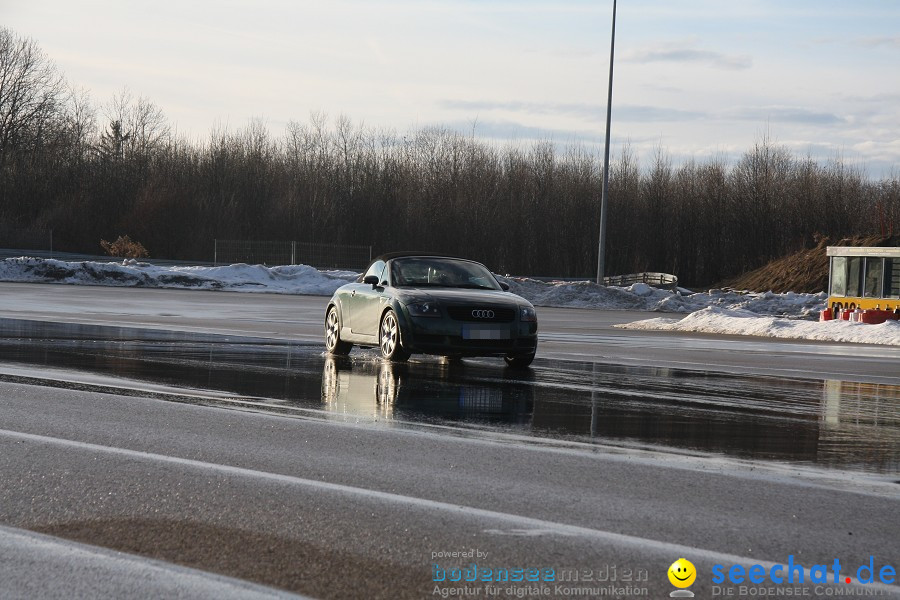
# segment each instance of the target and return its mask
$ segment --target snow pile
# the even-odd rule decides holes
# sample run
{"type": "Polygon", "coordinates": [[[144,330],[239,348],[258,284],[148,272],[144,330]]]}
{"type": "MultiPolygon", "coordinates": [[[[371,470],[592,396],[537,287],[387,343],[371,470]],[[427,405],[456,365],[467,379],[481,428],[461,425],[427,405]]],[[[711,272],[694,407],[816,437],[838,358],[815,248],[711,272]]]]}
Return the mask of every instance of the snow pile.
{"type": "MultiPolygon", "coordinates": [[[[21,257],[0,260],[0,281],[33,282],[53,282],[85,285],[178,288],[319,295],[330,295],[340,286],[355,279],[359,274],[349,271],[321,271],[305,265],[267,267],[260,265],[237,264],[217,267],[193,266],[159,266],[131,260],[123,262],[69,262],[57,260],[21,257]]],[[[592,282],[547,282],[526,278],[499,278],[510,285],[510,291],[520,295],[538,306],[631,310],[690,313],[712,306],[733,310],[740,309],[759,314],[808,318],[824,308],[825,294],[804,294],[742,293],[724,290],[712,290],[702,293],[691,293],[686,290],[673,291],[661,290],[639,282],[627,287],[600,286],[592,282]]]]}
{"type": "Polygon", "coordinates": [[[888,321],[878,326],[839,320],[819,322],[791,320],[762,315],[746,310],[729,310],[711,306],[696,312],[680,320],[671,318],[655,318],[615,326],[623,329],[698,332],[828,341],[864,343],[900,346],[900,321],[888,321]]]}
{"type": "MultiPolygon", "coordinates": [[[[900,321],[890,321],[881,325],[867,325],[844,321],[816,322],[809,320],[825,307],[826,294],[771,293],[749,293],[722,289],[693,294],[686,290],[665,291],[640,283],[625,287],[600,286],[592,282],[546,282],[533,279],[508,277],[500,279],[510,285],[510,290],[539,306],[652,311],[690,314],[683,319],[657,318],[616,326],[629,329],[698,332],[876,344],[900,346],[900,321]]],[[[159,266],[132,260],[123,262],[75,262],[21,257],[0,260],[0,281],[27,282],[51,282],[86,285],[175,288],[318,295],[329,296],[339,287],[357,278],[358,273],[347,271],[321,271],[306,265],[267,267],[260,265],[237,264],[217,267],[193,266],[159,266]]]]}
{"type": "Polygon", "coordinates": [[[20,257],[0,260],[0,281],[29,282],[52,282],[85,285],[198,289],[320,295],[329,295],[339,287],[355,279],[359,274],[347,271],[321,271],[305,265],[267,267],[260,265],[237,264],[217,267],[193,266],[158,266],[132,260],[121,262],[70,262],[48,259],[20,257]]]}
{"type": "Polygon", "coordinates": [[[655,311],[663,312],[690,313],[712,306],[733,310],[745,310],[759,314],[810,318],[824,308],[826,294],[788,293],[784,294],[739,292],[728,290],[712,290],[701,293],[686,293],[658,289],[642,283],[637,283],[627,287],[601,286],[591,281],[569,282],[546,282],[533,279],[508,277],[500,279],[509,284],[511,291],[529,300],[537,306],[655,311]]]}

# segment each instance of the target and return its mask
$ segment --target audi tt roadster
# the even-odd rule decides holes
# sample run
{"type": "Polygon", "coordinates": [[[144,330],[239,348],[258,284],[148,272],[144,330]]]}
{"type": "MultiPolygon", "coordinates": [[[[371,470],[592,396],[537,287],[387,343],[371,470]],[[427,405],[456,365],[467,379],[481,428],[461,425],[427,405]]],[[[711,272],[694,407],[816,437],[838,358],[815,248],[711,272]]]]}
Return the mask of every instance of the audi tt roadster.
{"type": "Polygon", "coordinates": [[[327,304],[325,320],[325,345],[329,354],[348,354],[353,346],[378,348],[385,360],[405,362],[412,353],[440,355],[452,358],[480,356],[503,356],[510,367],[527,367],[534,359],[537,343],[537,316],[532,303],[508,291],[507,284],[499,282],[489,269],[480,263],[456,257],[407,253],[392,253],[377,257],[357,280],[339,288],[327,304]]]}

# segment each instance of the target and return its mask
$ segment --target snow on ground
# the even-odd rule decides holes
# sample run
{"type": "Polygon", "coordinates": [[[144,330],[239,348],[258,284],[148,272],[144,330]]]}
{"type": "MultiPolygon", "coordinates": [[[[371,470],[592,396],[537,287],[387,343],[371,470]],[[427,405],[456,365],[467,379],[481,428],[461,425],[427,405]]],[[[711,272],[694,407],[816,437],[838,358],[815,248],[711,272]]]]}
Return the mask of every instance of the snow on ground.
{"type": "Polygon", "coordinates": [[[642,283],[637,283],[627,287],[602,286],[590,281],[568,282],[546,282],[533,279],[508,277],[500,279],[511,285],[509,290],[528,299],[537,306],[569,307],[691,313],[713,305],[722,308],[747,310],[759,314],[811,318],[824,308],[826,294],[799,294],[790,292],[785,294],[739,292],[727,290],[711,290],[699,293],[691,293],[681,289],[675,292],[658,289],[642,283]]]}
{"type": "Polygon", "coordinates": [[[633,322],[615,326],[623,329],[698,332],[828,341],[849,342],[900,346],[900,321],[888,321],[879,325],[873,325],[837,320],[822,322],[795,320],[760,315],[746,310],[731,310],[711,306],[693,313],[682,319],[667,318],[663,317],[633,322]]]}
{"type": "MultiPolygon", "coordinates": [[[[193,266],[159,266],[133,260],[122,262],[69,262],[57,260],[20,257],[0,260],[0,281],[35,282],[52,282],[85,285],[180,288],[315,295],[330,295],[340,286],[355,279],[359,273],[348,271],[321,271],[306,265],[267,267],[260,265],[237,264],[217,267],[193,266]]],[[[537,306],[635,310],[689,313],[711,306],[747,310],[760,314],[806,318],[816,314],[824,306],[825,294],[802,294],[744,293],[720,290],[692,294],[684,290],[673,292],[638,283],[627,287],[601,286],[591,282],[546,282],[528,278],[500,277],[509,284],[511,291],[529,300],[537,306]]]]}
{"type": "MultiPolygon", "coordinates": [[[[773,337],[900,345],[900,321],[876,326],[837,321],[821,323],[811,321],[824,306],[826,294],[805,294],[743,293],[724,289],[692,294],[686,290],[666,291],[640,283],[625,287],[600,286],[592,282],[546,282],[528,278],[500,277],[510,285],[510,290],[539,306],[653,311],[690,314],[682,319],[660,318],[641,321],[619,326],[624,328],[676,331],[689,331],[773,337]]],[[[177,288],[318,295],[327,296],[359,274],[351,271],[322,271],[303,265],[269,267],[243,264],[216,267],[194,266],[159,266],[132,260],[121,262],[75,262],[21,257],[0,260],[0,281],[31,282],[51,282],[86,285],[177,288]]]]}
{"type": "Polygon", "coordinates": [[[20,257],[0,260],[0,281],[31,282],[51,282],[84,285],[202,289],[253,292],[320,295],[330,295],[337,288],[355,279],[359,274],[349,271],[321,271],[306,265],[267,267],[260,265],[237,264],[217,267],[195,266],[159,266],[132,260],[121,262],[70,262],[48,259],[20,257]]]}

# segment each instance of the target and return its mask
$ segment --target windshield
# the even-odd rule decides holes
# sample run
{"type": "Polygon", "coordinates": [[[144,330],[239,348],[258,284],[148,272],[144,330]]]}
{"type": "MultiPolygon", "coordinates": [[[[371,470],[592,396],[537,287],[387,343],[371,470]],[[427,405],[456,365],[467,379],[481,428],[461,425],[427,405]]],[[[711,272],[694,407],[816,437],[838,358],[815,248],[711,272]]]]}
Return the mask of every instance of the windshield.
{"type": "Polygon", "coordinates": [[[392,284],[397,287],[443,287],[500,290],[500,286],[489,270],[481,264],[469,261],[443,258],[427,258],[416,257],[395,259],[391,263],[392,284]]]}

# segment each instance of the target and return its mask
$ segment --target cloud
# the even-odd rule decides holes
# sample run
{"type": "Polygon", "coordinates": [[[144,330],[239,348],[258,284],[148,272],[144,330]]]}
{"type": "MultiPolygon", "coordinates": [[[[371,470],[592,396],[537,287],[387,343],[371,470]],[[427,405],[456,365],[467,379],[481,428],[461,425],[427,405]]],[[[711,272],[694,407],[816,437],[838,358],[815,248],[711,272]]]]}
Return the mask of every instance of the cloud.
{"type": "MultiPolygon", "coordinates": [[[[841,116],[835,113],[792,106],[747,106],[711,112],[662,106],[638,105],[621,105],[613,104],[613,122],[642,123],[680,123],[704,120],[766,122],[824,126],[850,124],[856,117],[841,116]]],[[[597,123],[605,123],[606,105],[567,103],[551,103],[516,101],[475,101],[446,99],[438,102],[439,107],[448,110],[465,112],[473,116],[488,112],[500,112],[571,117],[597,123]]]]}
{"type": "MultiPolygon", "coordinates": [[[[603,147],[603,132],[589,127],[582,130],[535,127],[511,120],[439,122],[432,126],[441,129],[449,129],[467,137],[473,135],[482,140],[502,146],[511,145],[526,148],[532,143],[551,142],[558,152],[564,152],[569,148],[582,148],[600,158],[603,147]]],[[[838,139],[826,142],[813,139],[792,138],[785,140],[776,140],[776,144],[788,147],[800,161],[808,155],[821,164],[838,157],[850,164],[857,164],[868,174],[877,178],[897,176],[900,172],[900,140],[893,138],[882,141],[867,139],[838,139]]],[[[731,160],[743,155],[748,146],[744,143],[725,143],[721,140],[706,140],[692,136],[664,135],[635,135],[614,127],[611,152],[614,161],[625,145],[631,149],[640,164],[652,163],[656,154],[660,150],[677,165],[688,161],[731,160]]]]}
{"type": "Polygon", "coordinates": [[[632,105],[618,106],[613,104],[613,118],[616,120],[630,122],[678,122],[698,120],[711,117],[707,113],[696,111],[689,111],[673,108],[653,106],[632,105]]]}
{"type": "Polygon", "coordinates": [[[567,141],[580,141],[590,144],[602,142],[602,134],[589,129],[582,131],[552,128],[535,127],[512,121],[484,121],[479,119],[475,122],[457,122],[441,125],[471,136],[473,132],[480,138],[487,138],[501,140],[544,140],[567,141]]]}
{"type": "Polygon", "coordinates": [[[694,63],[704,64],[716,68],[732,70],[744,70],[752,67],[752,58],[744,55],[728,55],[720,52],[681,45],[669,45],[661,47],[639,49],[623,55],[623,61],[627,62],[644,64],[661,62],[694,63]]]}
{"type": "Polygon", "coordinates": [[[844,100],[855,103],[871,103],[882,104],[893,109],[896,105],[900,104],[900,93],[878,93],[878,94],[863,96],[865,95],[849,95],[841,96],[844,100]]]}
{"type": "MultiPolygon", "coordinates": [[[[581,146],[591,150],[601,150],[604,143],[604,131],[595,128],[573,129],[535,127],[511,120],[491,120],[471,121],[439,122],[432,126],[438,129],[450,129],[466,136],[472,136],[501,143],[538,142],[550,141],[560,150],[573,146],[581,146]]],[[[652,137],[628,135],[617,135],[613,132],[611,142],[614,147],[629,144],[641,145],[648,144],[658,144],[659,137],[652,137]]]]}
{"type": "Polygon", "coordinates": [[[900,36],[880,36],[876,37],[870,37],[860,38],[858,41],[861,45],[873,47],[877,47],[886,46],[900,49],[900,36]]]}
{"type": "Polygon", "coordinates": [[[598,105],[574,103],[550,103],[515,101],[493,101],[477,100],[473,101],[445,99],[438,102],[438,106],[444,109],[474,113],[497,111],[543,115],[565,115],[588,119],[594,121],[601,121],[605,119],[605,105],[598,105]]]}
{"type": "MultiPolygon", "coordinates": [[[[489,101],[443,100],[437,104],[443,109],[466,111],[472,113],[495,111],[502,111],[543,115],[566,116],[581,118],[597,122],[605,122],[606,106],[601,105],[570,103],[549,103],[514,101],[499,102],[489,101]]],[[[613,119],[622,121],[657,122],[695,120],[709,116],[704,113],[665,107],[633,105],[618,106],[613,104],[613,119]]]]}
{"type": "Polygon", "coordinates": [[[731,110],[723,111],[719,117],[724,119],[761,122],[765,121],[787,123],[793,123],[811,125],[833,125],[847,123],[846,119],[832,113],[816,111],[798,107],[764,106],[762,107],[737,107],[731,110]]]}

